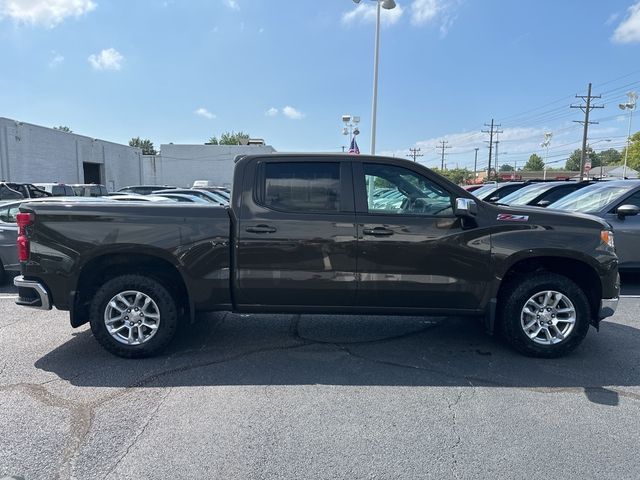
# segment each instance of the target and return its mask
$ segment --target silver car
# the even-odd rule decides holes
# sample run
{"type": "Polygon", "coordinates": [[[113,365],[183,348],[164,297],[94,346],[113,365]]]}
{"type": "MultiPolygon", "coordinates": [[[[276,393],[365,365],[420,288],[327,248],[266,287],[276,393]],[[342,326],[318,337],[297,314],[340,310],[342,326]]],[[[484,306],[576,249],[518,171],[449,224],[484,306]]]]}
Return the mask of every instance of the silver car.
{"type": "Polygon", "coordinates": [[[605,219],[613,228],[616,250],[620,262],[619,267],[620,271],[640,271],[640,208],[640,180],[619,180],[599,183],[594,184],[579,190],[551,204],[548,208],[592,214],[605,219]]]}

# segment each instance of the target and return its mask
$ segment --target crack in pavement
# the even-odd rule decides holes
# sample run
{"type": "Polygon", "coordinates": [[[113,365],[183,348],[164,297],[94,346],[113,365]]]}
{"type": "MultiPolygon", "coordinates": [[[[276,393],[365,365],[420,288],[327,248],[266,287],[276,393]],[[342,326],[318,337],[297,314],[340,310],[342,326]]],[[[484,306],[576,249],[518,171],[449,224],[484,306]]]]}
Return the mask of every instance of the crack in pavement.
{"type": "Polygon", "coordinates": [[[147,428],[151,422],[156,416],[159,410],[173,389],[171,386],[167,391],[165,395],[158,401],[158,403],[145,423],[142,427],[134,437],[132,441],[128,446],[125,452],[107,472],[102,478],[105,479],[112,473],[115,471],[120,464],[129,454],[131,450],[145,432],[147,428]]]}

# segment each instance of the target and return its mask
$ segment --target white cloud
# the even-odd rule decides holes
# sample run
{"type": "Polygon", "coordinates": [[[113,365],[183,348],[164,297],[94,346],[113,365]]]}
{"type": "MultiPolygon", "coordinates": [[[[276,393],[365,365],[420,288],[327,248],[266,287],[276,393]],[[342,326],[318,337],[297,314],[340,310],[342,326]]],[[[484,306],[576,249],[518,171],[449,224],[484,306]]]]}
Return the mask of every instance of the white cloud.
{"type": "Polygon", "coordinates": [[[217,116],[205,108],[204,107],[200,107],[194,112],[195,114],[203,117],[209,119],[213,119],[217,116]]]}
{"type": "Polygon", "coordinates": [[[92,67],[97,70],[120,70],[122,66],[122,62],[124,59],[123,55],[113,48],[107,48],[109,49],[104,49],[98,54],[93,54],[88,57],[88,60],[92,67]]]}
{"type": "Polygon", "coordinates": [[[286,117],[290,119],[297,120],[304,118],[304,114],[295,108],[290,106],[286,106],[282,108],[282,112],[286,117]]]}
{"type": "MultiPolygon", "coordinates": [[[[376,19],[376,5],[371,2],[362,2],[356,6],[356,7],[342,15],[342,23],[345,25],[350,25],[358,23],[373,23],[376,19]]],[[[398,22],[404,11],[400,4],[397,4],[395,8],[391,10],[381,9],[381,25],[392,25],[398,22]]]]}
{"type": "Polygon", "coordinates": [[[416,26],[420,26],[434,23],[439,25],[440,33],[442,37],[446,36],[449,30],[458,17],[453,13],[460,0],[414,0],[411,5],[411,23],[416,26]]]}
{"type": "Polygon", "coordinates": [[[240,8],[240,6],[236,0],[225,0],[225,3],[228,8],[235,10],[239,10],[240,8]]]}
{"type": "Polygon", "coordinates": [[[277,115],[279,111],[277,108],[273,107],[270,107],[265,113],[266,116],[273,117],[277,115]]]}
{"type": "Polygon", "coordinates": [[[414,0],[411,6],[412,23],[416,25],[421,25],[433,21],[442,9],[442,6],[440,0],[414,0]]]}
{"type": "Polygon", "coordinates": [[[94,1],[90,0],[0,0],[0,18],[7,17],[11,18],[18,22],[35,25],[40,25],[52,28],[62,22],[65,18],[73,16],[79,17],[95,9],[97,5],[94,1]]]}
{"type": "Polygon", "coordinates": [[[614,32],[612,39],[614,42],[621,43],[627,43],[640,42],[640,2],[638,2],[630,7],[629,7],[627,16],[618,26],[614,32]]]}
{"type": "Polygon", "coordinates": [[[49,63],[49,68],[54,68],[61,64],[64,60],[66,58],[60,54],[54,51],[51,52],[53,56],[49,63]]]}

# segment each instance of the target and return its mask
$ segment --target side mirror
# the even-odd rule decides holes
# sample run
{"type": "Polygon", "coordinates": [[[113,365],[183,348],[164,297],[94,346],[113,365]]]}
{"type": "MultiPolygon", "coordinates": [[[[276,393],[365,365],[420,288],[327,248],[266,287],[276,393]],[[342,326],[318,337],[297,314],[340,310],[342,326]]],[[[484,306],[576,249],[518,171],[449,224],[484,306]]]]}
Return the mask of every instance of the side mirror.
{"type": "Polygon", "coordinates": [[[474,216],[478,213],[478,208],[477,204],[474,200],[462,197],[456,199],[455,206],[455,215],[461,217],[467,217],[474,216]]]}
{"type": "Polygon", "coordinates": [[[492,203],[496,202],[501,198],[497,196],[493,196],[486,200],[487,201],[492,203]]]}
{"type": "Polygon", "coordinates": [[[616,212],[619,218],[623,219],[627,216],[634,216],[639,214],[640,212],[640,207],[633,205],[627,204],[621,206],[617,208],[616,212]]]}
{"type": "Polygon", "coordinates": [[[542,207],[546,207],[552,203],[547,200],[542,200],[538,202],[537,202],[536,206],[542,207]]]}

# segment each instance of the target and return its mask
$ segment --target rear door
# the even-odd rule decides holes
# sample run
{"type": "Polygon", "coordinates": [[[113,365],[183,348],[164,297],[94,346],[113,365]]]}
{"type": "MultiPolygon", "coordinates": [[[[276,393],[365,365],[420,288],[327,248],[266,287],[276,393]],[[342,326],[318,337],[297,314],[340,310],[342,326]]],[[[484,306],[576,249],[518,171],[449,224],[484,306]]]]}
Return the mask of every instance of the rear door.
{"type": "Polygon", "coordinates": [[[404,164],[377,163],[373,162],[354,163],[354,171],[358,234],[358,282],[357,305],[364,307],[475,310],[480,305],[490,277],[490,240],[488,231],[484,236],[477,231],[477,227],[464,222],[453,214],[454,195],[439,183],[436,176],[430,177],[420,171],[410,169],[404,164]],[[379,196],[378,191],[391,189],[395,193],[379,196]]]}
{"type": "Polygon", "coordinates": [[[350,161],[330,157],[314,159],[292,157],[256,159],[246,169],[243,184],[242,203],[236,233],[235,299],[237,304],[243,306],[303,306],[327,309],[353,306],[355,300],[356,234],[352,178],[350,161]]]}

